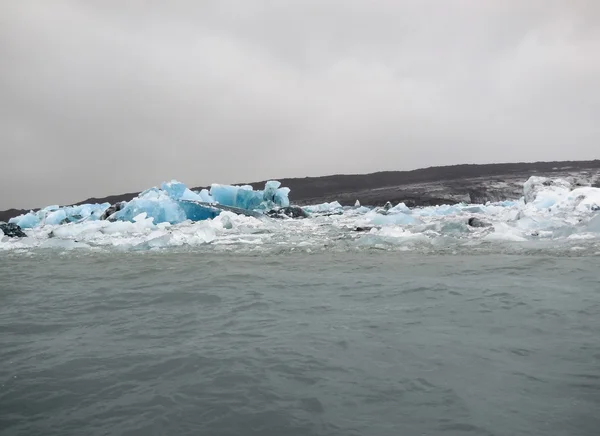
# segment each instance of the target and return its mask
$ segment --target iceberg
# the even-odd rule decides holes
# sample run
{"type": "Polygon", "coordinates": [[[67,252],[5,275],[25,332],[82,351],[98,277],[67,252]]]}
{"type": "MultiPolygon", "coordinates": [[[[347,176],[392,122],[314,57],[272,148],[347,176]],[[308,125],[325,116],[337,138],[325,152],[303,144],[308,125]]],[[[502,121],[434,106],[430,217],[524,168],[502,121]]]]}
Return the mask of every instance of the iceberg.
{"type": "Polygon", "coordinates": [[[280,188],[281,183],[277,181],[267,181],[263,191],[255,190],[249,185],[236,186],[215,184],[211,185],[210,195],[218,204],[248,210],[259,210],[264,211],[272,209],[275,207],[287,207],[290,205],[288,196],[290,191],[290,188],[280,188]]]}
{"type": "Polygon", "coordinates": [[[39,217],[39,212],[30,211],[29,213],[17,216],[10,219],[9,222],[11,224],[15,224],[24,229],[29,228],[33,228],[39,226],[41,221],[39,217]]]}
{"type": "Polygon", "coordinates": [[[198,193],[194,192],[187,188],[185,184],[182,183],[175,180],[170,181],[172,182],[166,182],[161,184],[161,189],[166,192],[173,199],[177,200],[192,201],[196,201],[208,203],[212,203],[215,201],[210,194],[208,190],[204,189],[198,193]]]}
{"type": "Polygon", "coordinates": [[[551,207],[558,201],[568,195],[572,188],[571,184],[567,180],[561,179],[552,179],[544,177],[532,176],[525,183],[523,187],[524,197],[525,204],[532,204],[541,209],[551,207]]]}
{"type": "Polygon", "coordinates": [[[251,186],[246,185],[242,186],[232,186],[216,184],[212,184],[210,191],[210,194],[215,201],[221,205],[235,207],[242,209],[253,210],[258,209],[263,201],[263,192],[259,191],[254,191],[251,186]]]}
{"type": "Polygon", "coordinates": [[[197,203],[201,197],[191,191],[184,185],[178,182],[172,182],[161,186],[166,189],[151,188],[143,192],[137,197],[126,203],[123,208],[113,215],[114,219],[121,221],[128,221],[133,222],[136,216],[145,213],[148,218],[152,218],[155,224],[163,223],[178,224],[188,220],[193,221],[197,221],[215,218],[220,212],[218,209],[202,204],[197,203]]]}
{"type": "Polygon", "coordinates": [[[210,190],[203,189],[199,192],[192,191],[184,184],[175,179],[146,190],[130,201],[119,204],[118,208],[107,203],[99,204],[89,204],[61,207],[57,205],[49,206],[36,212],[31,212],[12,218],[9,222],[23,228],[33,228],[47,225],[56,226],[63,224],[100,220],[110,215],[110,220],[134,222],[137,216],[144,214],[156,224],[163,223],[178,224],[188,220],[193,222],[214,219],[224,210],[255,217],[273,208],[282,208],[289,207],[289,188],[281,188],[279,181],[268,181],[263,191],[255,190],[250,186],[234,186],[213,184],[210,190]]]}
{"type": "Polygon", "coordinates": [[[199,192],[192,191],[184,184],[175,180],[161,184],[160,188],[150,188],[126,204],[117,212],[113,216],[116,220],[129,221],[141,213],[146,213],[148,217],[153,219],[155,224],[161,223],[178,224],[188,220],[194,222],[216,218],[223,210],[252,216],[256,216],[252,211],[259,211],[263,212],[275,206],[284,207],[289,204],[289,188],[280,188],[280,182],[272,181],[267,182],[264,191],[254,191],[250,185],[238,186],[212,184],[210,191],[204,189],[199,192]]]}
{"type": "Polygon", "coordinates": [[[36,212],[31,211],[28,213],[10,219],[9,223],[17,224],[22,228],[33,228],[42,225],[58,225],[73,222],[84,221],[88,220],[92,221],[101,219],[102,214],[110,207],[110,203],[103,203],[101,204],[89,204],[61,207],[55,205],[46,207],[36,212]]]}

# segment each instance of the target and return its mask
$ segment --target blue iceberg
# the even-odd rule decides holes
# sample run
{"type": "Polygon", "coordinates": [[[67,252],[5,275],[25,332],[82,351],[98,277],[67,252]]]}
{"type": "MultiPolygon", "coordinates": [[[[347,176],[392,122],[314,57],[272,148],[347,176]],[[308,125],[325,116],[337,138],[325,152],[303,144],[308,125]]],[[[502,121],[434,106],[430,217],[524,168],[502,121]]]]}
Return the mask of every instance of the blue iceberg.
{"type": "Polygon", "coordinates": [[[145,191],[129,202],[112,217],[117,220],[133,221],[135,216],[145,212],[148,218],[153,218],[155,224],[166,222],[172,224],[177,224],[187,220],[198,221],[216,218],[222,210],[228,210],[255,216],[252,212],[257,211],[263,212],[277,206],[282,207],[289,205],[289,188],[280,188],[280,182],[272,181],[267,182],[264,191],[254,191],[251,186],[237,186],[213,184],[210,191],[204,189],[199,192],[192,191],[184,184],[175,180],[161,184],[161,188],[152,188],[145,191]]]}
{"type": "Polygon", "coordinates": [[[124,207],[113,215],[113,219],[134,222],[134,218],[142,213],[146,213],[148,218],[153,218],[155,224],[166,222],[172,224],[177,224],[187,220],[196,221],[210,219],[216,217],[220,212],[219,210],[204,204],[199,204],[202,199],[199,195],[194,193],[181,183],[173,181],[167,184],[162,184],[163,189],[151,188],[143,192],[137,197],[126,203],[124,207]]]}
{"type": "Polygon", "coordinates": [[[161,189],[166,192],[171,198],[176,200],[195,201],[210,203],[214,202],[214,199],[206,189],[204,189],[198,193],[194,192],[187,188],[185,184],[182,183],[175,180],[170,181],[172,182],[166,182],[161,184],[161,189]]]}
{"type": "Polygon", "coordinates": [[[9,222],[19,225],[22,228],[31,228],[43,225],[59,225],[64,223],[99,220],[102,215],[110,205],[109,203],[104,203],[100,204],[87,204],[72,206],[60,207],[56,205],[46,207],[36,212],[30,212],[10,219],[9,222]]]}
{"type": "Polygon", "coordinates": [[[215,184],[211,185],[210,194],[215,201],[220,204],[226,206],[249,210],[258,210],[265,211],[277,207],[288,207],[290,203],[288,197],[290,190],[289,188],[280,188],[281,183],[277,181],[267,181],[263,191],[255,190],[250,185],[236,186],[215,184]]]}
{"type": "Polygon", "coordinates": [[[221,205],[235,207],[243,209],[252,210],[258,209],[263,201],[263,193],[260,191],[254,191],[251,186],[233,186],[214,184],[210,188],[210,193],[214,200],[221,205]]]}
{"type": "MultiPolygon", "coordinates": [[[[223,209],[252,216],[257,216],[273,208],[289,206],[289,188],[281,188],[278,181],[267,181],[264,190],[253,190],[251,186],[234,186],[213,184],[210,190],[203,189],[198,192],[192,191],[184,184],[175,180],[161,184],[160,188],[154,187],[146,190],[130,201],[123,204],[121,208],[110,216],[111,220],[135,222],[134,218],[144,212],[148,218],[153,218],[154,224],[163,223],[177,224],[188,220],[197,221],[212,219],[219,215],[223,209]]],[[[18,224],[21,228],[31,228],[46,225],[56,225],[89,220],[99,220],[112,205],[108,203],[61,207],[57,205],[49,206],[36,212],[31,212],[11,219],[10,223],[18,224]]]]}

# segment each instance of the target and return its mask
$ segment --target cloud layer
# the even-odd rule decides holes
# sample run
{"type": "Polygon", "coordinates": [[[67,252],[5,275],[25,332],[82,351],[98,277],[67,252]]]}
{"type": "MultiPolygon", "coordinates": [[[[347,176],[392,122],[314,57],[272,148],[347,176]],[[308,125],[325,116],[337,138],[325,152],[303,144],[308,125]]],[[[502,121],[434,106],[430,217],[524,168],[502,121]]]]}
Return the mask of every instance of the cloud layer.
{"type": "Polygon", "coordinates": [[[600,157],[600,3],[594,0],[400,1],[337,0],[251,1],[52,1],[4,2],[0,7],[0,142],[0,208],[38,206],[50,203],[68,203],[89,197],[142,189],[174,177],[192,185],[215,182],[234,183],[268,178],[409,169],[433,165],[538,160],[589,159],[600,157]]]}

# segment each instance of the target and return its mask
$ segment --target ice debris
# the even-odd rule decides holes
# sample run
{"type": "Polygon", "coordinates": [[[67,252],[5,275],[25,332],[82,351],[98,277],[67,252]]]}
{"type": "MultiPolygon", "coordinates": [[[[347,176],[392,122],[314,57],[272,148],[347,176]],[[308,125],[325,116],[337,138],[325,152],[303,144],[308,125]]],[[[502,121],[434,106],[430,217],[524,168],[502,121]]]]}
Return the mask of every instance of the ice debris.
{"type": "Polygon", "coordinates": [[[85,205],[68,208],[53,206],[15,218],[11,225],[31,224],[20,238],[9,237],[4,229],[0,231],[0,250],[46,247],[69,249],[103,246],[137,250],[151,250],[169,247],[211,245],[211,250],[281,247],[340,247],[346,250],[351,243],[356,247],[443,250],[449,245],[470,247],[501,245],[547,247],[549,243],[559,248],[575,240],[580,245],[589,240],[592,248],[600,242],[600,188],[580,186],[568,180],[555,180],[533,177],[525,183],[522,197],[514,200],[482,204],[458,204],[416,208],[409,208],[403,203],[376,208],[361,207],[343,207],[338,201],[302,207],[289,206],[288,191],[276,182],[268,183],[263,191],[255,191],[249,187],[214,185],[208,190],[192,191],[175,180],[145,191],[129,202],[107,205],[85,205]],[[307,215],[301,220],[288,219],[307,215]],[[262,219],[266,216],[285,219],[262,219]]]}

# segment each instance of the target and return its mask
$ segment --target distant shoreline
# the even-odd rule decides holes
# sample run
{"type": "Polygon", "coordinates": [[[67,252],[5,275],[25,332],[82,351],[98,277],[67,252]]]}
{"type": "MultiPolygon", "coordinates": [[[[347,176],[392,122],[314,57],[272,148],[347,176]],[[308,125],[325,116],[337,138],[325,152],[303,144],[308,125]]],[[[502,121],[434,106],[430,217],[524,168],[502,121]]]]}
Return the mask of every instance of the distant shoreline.
{"type": "MultiPolygon", "coordinates": [[[[454,204],[462,201],[475,202],[498,201],[519,196],[522,184],[530,175],[543,175],[552,177],[583,176],[588,184],[600,187],[600,159],[584,161],[567,161],[485,164],[468,164],[434,167],[405,171],[385,171],[366,174],[347,175],[343,174],[313,177],[276,179],[291,189],[290,196],[292,203],[301,205],[321,203],[327,201],[337,200],[344,205],[351,205],[357,200],[366,205],[378,206],[388,201],[395,203],[403,201],[410,207],[446,204],[454,204]]],[[[140,192],[133,192],[83,200],[74,204],[96,203],[128,201],[137,196],[140,192]]],[[[29,212],[30,209],[10,209],[0,212],[0,221],[6,221],[15,216],[29,212]]],[[[263,189],[265,181],[246,183],[257,189],[263,189]]],[[[193,191],[204,187],[194,187],[193,191]]]]}

